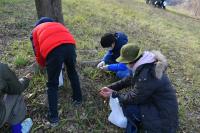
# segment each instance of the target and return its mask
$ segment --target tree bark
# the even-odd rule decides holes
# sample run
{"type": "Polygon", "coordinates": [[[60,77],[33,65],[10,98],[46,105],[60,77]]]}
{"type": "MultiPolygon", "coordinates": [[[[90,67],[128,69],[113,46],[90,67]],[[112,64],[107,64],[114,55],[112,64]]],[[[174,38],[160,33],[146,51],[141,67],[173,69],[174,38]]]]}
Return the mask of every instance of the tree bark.
{"type": "Polygon", "coordinates": [[[200,1],[198,0],[196,0],[196,4],[195,2],[196,7],[195,12],[195,16],[200,16],[200,9],[199,11],[200,7],[200,1]]]}
{"type": "Polygon", "coordinates": [[[62,11],[62,7],[61,0],[35,0],[35,3],[37,12],[38,18],[45,17],[49,17],[54,19],[58,22],[64,23],[64,21],[62,11]]]}

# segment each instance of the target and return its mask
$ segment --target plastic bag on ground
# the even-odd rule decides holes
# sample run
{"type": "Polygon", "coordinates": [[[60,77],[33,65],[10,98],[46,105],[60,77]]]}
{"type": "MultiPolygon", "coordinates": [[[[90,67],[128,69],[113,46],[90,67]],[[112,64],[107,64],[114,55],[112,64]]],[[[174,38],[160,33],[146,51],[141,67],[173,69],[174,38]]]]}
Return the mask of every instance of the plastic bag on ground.
{"type": "Polygon", "coordinates": [[[64,65],[63,63],[62,67],[59,77],[59,87],[64,86],[64,82],[63,73],[64,65]]]}

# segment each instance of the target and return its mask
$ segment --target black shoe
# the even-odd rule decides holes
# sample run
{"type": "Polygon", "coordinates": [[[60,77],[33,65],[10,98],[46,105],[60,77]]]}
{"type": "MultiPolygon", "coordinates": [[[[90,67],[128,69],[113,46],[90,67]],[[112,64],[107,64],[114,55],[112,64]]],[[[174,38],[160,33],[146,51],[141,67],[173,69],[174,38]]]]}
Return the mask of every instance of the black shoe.
{"type": "Polygon", "coordinates": [[[73,100],[72,103],[74,106],[81,106],[82,104],[82,100],[73,100]]]}
{"type": "Polygon", "coordinates": [[[57,117],[54,118],[49,116],[48,114],[47,118],[49,122],[51,127],[55,127],[58,126],[59,122],[59,118],[57,117]]]}

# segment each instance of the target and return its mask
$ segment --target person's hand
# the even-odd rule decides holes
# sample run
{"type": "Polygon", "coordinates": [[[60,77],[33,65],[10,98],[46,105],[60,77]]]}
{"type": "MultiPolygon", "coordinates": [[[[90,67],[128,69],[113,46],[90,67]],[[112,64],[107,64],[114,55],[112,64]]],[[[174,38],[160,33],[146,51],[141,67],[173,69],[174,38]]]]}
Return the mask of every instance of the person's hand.
{"type": "Polygon", "coordinates": [[[32,74],[30,73],[28,73],[25,77],[29,79],[32,79],[32,74]]]}
{"type": "Polygon", "coordinates": [[[107,98],[111,96],[113,91],[113,90],[107,87],[103,87],[102,89],[101,87],[99,94],[105,98],[107,98]]]}
{"type": "Polygon", "coordinates": [[[107,71],[108,69],[108,65],[106,65],[99,68],[102,70],[103,70],[107,71]]]}
{"type": "Polygon", "coordinates": [[[97,68],[101,68],[101,67],[105,66],[105,62],[103,61],[101,61],[97,66],[97,68]]]}

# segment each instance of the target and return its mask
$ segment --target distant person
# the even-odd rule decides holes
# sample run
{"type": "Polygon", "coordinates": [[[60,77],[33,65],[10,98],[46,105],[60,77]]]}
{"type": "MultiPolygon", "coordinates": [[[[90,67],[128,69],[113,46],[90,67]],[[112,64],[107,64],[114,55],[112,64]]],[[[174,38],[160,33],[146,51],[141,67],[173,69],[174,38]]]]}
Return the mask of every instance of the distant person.
{"type": "Polygon", "coordinates": [[[161,8],[165,9],[166,8],[166,4],[165,0],[155,0],[157,1],[153,4],[159,8],[161,8]]]}
{"type": "Polygon", "coordinates": [[[176,92],[171,83],[166,73],[165,73],[167,66],[167,61],[164,55],[163,55],[158,51],[145,51],[140,55],[140,48],[136,45],[132,44],[128,44],[122,47],[120,56],[116,61],[127,64],[127,66],[135,71],[134,75],[114,83],[105,87],[101,88],[100,95],[107,98],[111,96],[114,98],[118,98],[119,102],[122,107],[124,115],[127,117],[128,121],[126,129],[126,133],[135,133],[139,131],[141,132],[154,133],[176,133],[178,125],[178,105],[177,101],[176,92]],[[130,90],[123,93],[117,92],[119,91],[130,86],[130,90]]]}
{"type": "Polygon", "coordinates": [[[166,0],[146,0],[146,4],[151,4],[156,7],[165,9],[166,8],[166,4],[167,4],[166,0]]]}
{"type": "MultiPolygon", "coordinates": [[[[48,119],[52,126],[54,126],[58,125],[59,120],[58,113],[58,93],[59,77],[62,67],[63,62],[65,64],[67,68],[67,72],[71,85],[73,92],[72,99],[72,103],[75,105],[80,105],[82,102],[82,96],[79,79],[75,66],[76,64],[76,42],[73,36],[70,32],[63,24],[56,22],[51,18],[45,17],[43,17],[37,21],[33,30],[32,29],[32,34],[31,39],[33,46],[35,54],[36,60],[41,67],[45,67],[46,66],[48,78],[47,87],[48,100],[49,106],[48,119]]],[[[66,101],[68,101],[67,98],[66,101]]]]}
{"type": "Polygon", "coordinates": [[[102,47],[105,48],[109,48],[108,52],[106,54],[101,61],[97,66],[97,68],[102,69],[108,71],[110,71],[115,72],[117,77],[121,79],[126,77],[130,75],[131,72],[130,71],[125,64],[116,62],[116,60],[120,55],[120,51],[121,47],[128,43],[128,38],[126,34],[122,32],[116,32],[114,33],[106,33],[101,37],[101,41],[100,42],[102,47]]]}
{"type": "Polygon", "coordinates": [[[28,86],[29,85],[29,81],[31,77],[29,74],[22,78],[18,80],[17,76],[15,74],[7,65],[0,62],[0,129],[5,123],[9,123],[9,124],[11,127],[11,133],[28,133],[32,126],[32,120],[29,118],[28,118],[24,120],[26,113],[26,105],[25,105],[23,96],[21,94],[28,86]]]}

